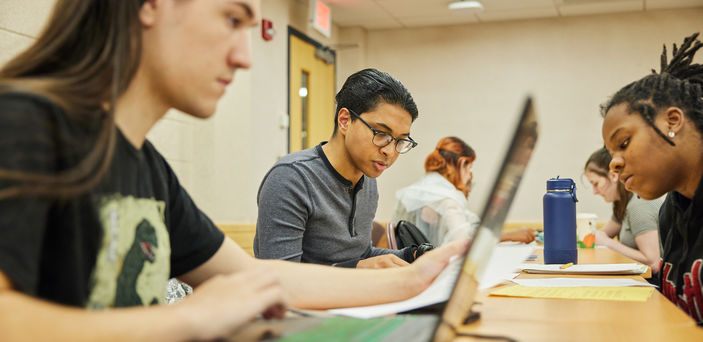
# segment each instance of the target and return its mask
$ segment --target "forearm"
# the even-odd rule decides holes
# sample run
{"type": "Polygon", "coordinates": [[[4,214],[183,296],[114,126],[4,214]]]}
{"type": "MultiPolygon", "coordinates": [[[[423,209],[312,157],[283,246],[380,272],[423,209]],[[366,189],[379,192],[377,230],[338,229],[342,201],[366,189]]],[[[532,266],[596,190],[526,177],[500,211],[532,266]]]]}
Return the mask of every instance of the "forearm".
{"type": "Polygon", "coordinates": [[[416,275],[413,267],[403,267],[379,270],[355,269],[348,269],[309,264],[300,264],[274,260],[258,260],[275,270],[287,294],[292,306],[301,308],[314,309],[324,309],[342,307],[371,305],[403,300],[418,294],[428,285],[427,281],[416,275]]]}
{"type": "Polygon", "coordinates": [[[645,254],[641,251],[627,246],[613,239],[609,239],[605,244],[605,246],[640,263],[647,265],[651,267],[656,263],[658,263],[658,260],[649,260],[645,254]]]}
{"type": "Polygon", "coordinates": [[[0,341],[69,341],[73,342],[86,341],[186,341],[198,338],[187,315],[177,306],[160,306],[104,310],[100,311],[89,310],[58,305],[37,299],[7,289],[0,291],[0,341]]]}
{"type": "Polygon", "coordinates": [[[603,227],[601,229],[608,237],[612,238],[619,234],[620,230],[621,230],[622,226],[621,224],[616,222],[612,219],[609,220],[609,221],[605,223],[603,227]]]}

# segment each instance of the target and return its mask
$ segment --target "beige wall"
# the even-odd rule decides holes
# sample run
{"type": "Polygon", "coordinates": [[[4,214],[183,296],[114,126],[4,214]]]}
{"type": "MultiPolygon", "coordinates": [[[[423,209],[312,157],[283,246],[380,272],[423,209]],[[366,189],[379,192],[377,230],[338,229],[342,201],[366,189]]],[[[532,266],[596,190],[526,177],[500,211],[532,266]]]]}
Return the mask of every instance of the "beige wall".
{"type": "Polygon", "coordinates": [[[30,45],[43,27],[43,24],[50,14],[51,8],[55,0],[36,0],[32,1],[12,0],[2,0],[0,3],[0,65],[1,65],[30,45]]]}
{"type": "MultiPolygon", "coordinates": [[[[396,190],[420,177],[424,158],[441,136],[458,135],[468,142],[479,152],[474,171],[477,183],[470,205],[479,211],[504,149],[523,97],[528,92],[535,95],[541,123],[541,136],[536,153],[510,215],[509,220],[536,221],[541,220],[541,198],[547,178],[558,175],[578,178],[579,210],[598,213],[603,218],[608,216],[608,206],[581,186],[581,167],[589,153],[602,144],[599,133],[601,120],[596,107],[622,85],[644,74],[657,63],[662,42],[676,42],[689,33],[703,30],[703,9],[695,9],[481,24],[414,29],[367,31],[360,28],[333,28],[333,36],[328,39],[307,26],[307,0],[262,0],[262,17],[273,20],[277,33],[273,41],[263,42],[258,28],[252,31],[253,69],[238,72],[212,119],[203,121],[173,112],[158,124],[149,136],[170,162],[184,185],[204,211],[219,223],[254,223],[256,218],[256,190],[265,172],[286,150],[287,130],[280,127],[280,117],[287,114],[287,26],[290,25],[338,51],[337,81],[339,85],[354,71],[371,66],[390,72],[404,83],[416,97],[421,113],[412,134],[421,144],[416,150],[404,156],[379,179],[381,198],[377,218],[384,221],[390,218],[396,190]]],[[[0,4],[0,64],[30,44],[39,31],[55,0],[2,0],[0,4]]]]}
{"type": "MultiPolygon", "coordinates": [[[[599,105],[622,86],[650,72],[651,68],[658,64],[662,43],[680,42],[684,36],[703,29],[703,8],[577,17],[427,28],[370,31],[366,33],[365,54],[361,63],[387,71],[403,82],[413,94],[420,110],[420,116],[413,127],[412,136],[421,143],[414,151],[399,158],[395,165],[379,178],[380,203],[377,218],[385,221],[392,215],[395,191],[422,176],[424,159],[442,136],[455,135],[467,141],[477,152],[477,160],[474,166],[475,190],[470,197],[470,206],[477,212],[481,210],[505,149],[524,97],[528,93],[535,96],[541,128],[538,145],[508,218],[513,221],[539,221],[542,217],[542,199],[548,178],[556,176],[575,178],[577,182],[578,210],[597,213],[602,221],[610,217],[609,206],[591,193],[590,186],[584,187],[581,178],[583,165],[591,152],[601,146],[599,105]]],[[[340,37],[341,42],[359,34],[353,29],[348,35],[345,29],[340,37]]],[[[343,80],[351,70],[346,70],[337,77],[343,80]]],[[[696,59],[703,62],[701,54],[696,59]]]]}

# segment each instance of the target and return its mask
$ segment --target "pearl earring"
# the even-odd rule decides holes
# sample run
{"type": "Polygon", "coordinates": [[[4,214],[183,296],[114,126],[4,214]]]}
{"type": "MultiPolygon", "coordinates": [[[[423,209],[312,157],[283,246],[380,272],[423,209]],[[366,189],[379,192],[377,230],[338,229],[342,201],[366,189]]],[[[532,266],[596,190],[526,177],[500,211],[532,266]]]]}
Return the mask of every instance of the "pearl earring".
{"type": "Polygon", "coordinates": [[[669,131],[668,134],[668,135],[670,138],[674,138],[675,137],[675,133],[673,131],[669,131]]]}

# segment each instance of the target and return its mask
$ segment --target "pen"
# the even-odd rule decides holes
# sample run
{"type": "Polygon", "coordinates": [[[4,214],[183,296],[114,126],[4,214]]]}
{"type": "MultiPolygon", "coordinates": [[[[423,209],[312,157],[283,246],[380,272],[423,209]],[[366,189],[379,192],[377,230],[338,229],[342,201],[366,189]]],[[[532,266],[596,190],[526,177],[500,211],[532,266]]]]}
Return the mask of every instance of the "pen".
{"type": "Polygon", "coordinates": [[[573,263],[571,262],[560,266],[560,269],[565,269],[569,267],[573,266],[573,263]]]}
{"type": "Polygon", "coordinates": [[[305,311],[306,310],[302,310],[291,308],[287,308],[287,310],[295,314],[306,317],[314,317],[316,316],[312,314],[305,311]]]}

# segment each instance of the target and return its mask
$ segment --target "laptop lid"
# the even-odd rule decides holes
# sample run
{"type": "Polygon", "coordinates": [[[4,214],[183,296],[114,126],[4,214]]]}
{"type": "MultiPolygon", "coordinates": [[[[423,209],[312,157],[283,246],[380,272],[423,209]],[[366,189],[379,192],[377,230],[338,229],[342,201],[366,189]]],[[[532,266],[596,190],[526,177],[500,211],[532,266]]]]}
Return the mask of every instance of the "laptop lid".
{"type": "Polygon", "coordinates": [[[533,152],[538,135],[537,120],[534,112],[532,99],[528,97],[525,102],[521,115],[510,144],[483,210],[479,227],[469,248],[450,297],[444,308],[434,334],[433,341],[446,341],[454,338],[456,328],[463,324],[471,309],[478,285],[477,276],[481,274],[500,239],[503,225],[527,165],[533,152]]]}

